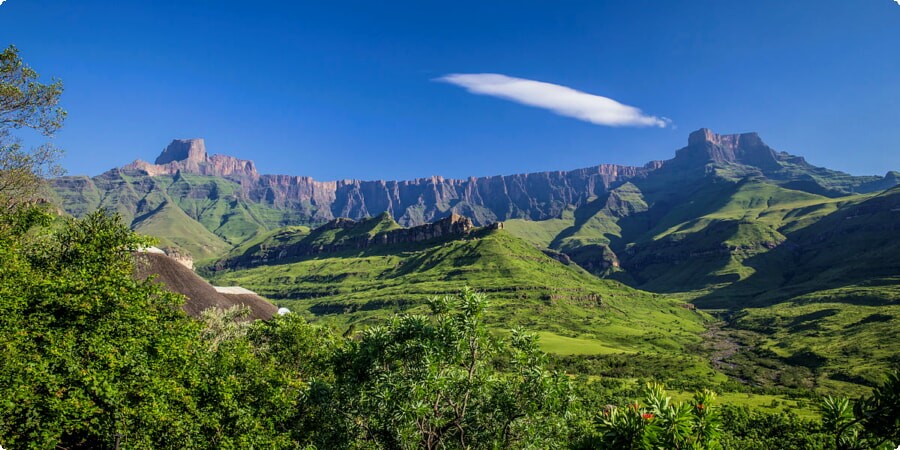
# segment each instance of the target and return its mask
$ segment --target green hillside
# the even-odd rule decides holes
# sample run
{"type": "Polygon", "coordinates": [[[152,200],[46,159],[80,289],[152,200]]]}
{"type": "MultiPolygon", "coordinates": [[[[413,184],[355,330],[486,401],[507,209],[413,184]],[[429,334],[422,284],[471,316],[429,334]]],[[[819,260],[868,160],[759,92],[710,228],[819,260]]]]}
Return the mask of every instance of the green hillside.
{"type": "Polygon", "coordinates": [[[495,302],[489,320],[503,330],[518,326],[542,332],[545,344],[551,350],[562,342],[580,342],[576,348],[588,353],[654,351],[682,351],[687,344],[697,344],[707,316],[689,309],[681,302],[629,288],[615,281],[598,279],[576,266],[567,266],[548,257],[529,243],[503,231],[480,230],[464,238],[439,240],[413,244],[377,246],[364,250],[322,255],[282,264],[274,264],[213,274],[214,283],[245,286],[295,310],[304,311],[314,320],[346,325],[379,321],[396,312],[420,309],[426,298],[457,291],[465,285],[490,293],[495,302]]]}
{"type": "Polygon", "coordinates": [[[53,180],[55,201],[68,213],[80,217],[99,208],[120,213],[133,229],[160,239],[162,244],[179,247],[198,259],[204,259],[221,256],[233,248],[275,229],[290,225],[306,223],[299,212],[272,209],[258,202],[249,201],[242,195],[239,183],[224,178],[183,173],[153,176],[119,169],[114,169],[92,179],[85,177],[64,177],[53,180]]]}
{"type": "Polygon", "coordinates": [[[255,259],[267,257],[270,250],[293,244],[299,242],[308,236],[310,232],[309,227],[303,226],[291,226],[273,230],[259,234],[239,245],[232,248],[224,257],[229,258],[245,255],[255,259]]]}
{"type": "MultiPolygon", "coordinates": [[[[520,325],[540,333],[545,348],[566,358],[597,357],[644,352],[692,361],[677,371],[713,377],[702,357],[746,386],[835,390],[863,388],[896,359],[890,346],[878,352],[881,337],[896,338],[896,297],[900,260],[896,236],[900,230],[900,191],[894,171],[883,177],[859,177],[807,164],[802,158],[774,151],[752,133],[723,139],[701,129],[669,160],[623,179],[597,177],[593,169],[569,172],[563,178],[551,173],[484,179],[479,192],[454,193],[448,184],[437,191],[419,184],[413,191],[383,191],[389,184],[349,184],[333,193],[335,198],[298,194],[290,184],[273,184],[251,195],[255,180],[206,176],[179,170],[176,174],[151,176],[136,170],[115,169],[96,177],[66,177],[53,180],[56,201],[76,217],[98,208],[117,211],[136,229],[203,260],[199,270],[218,284],[243,285],[319,321],[345,327],[376,323],[398,311],[418,311],[426,297],[458,291],[464,285],[489,292],[497,304],[490,318],[499,330],[520,325]],[[442,212],[456,211],[483,225],[506,216],[502,229],[424,241],[407,237],[386,246],[388,234],[402,228],[397,222],[434,220],[433,207],[442,212]],[[700,340],[708,316],[688,310],[686,303],[714,312],[722,320],[700,340]],[[400,213],[385,208],[397,195],[419,202],[400,213]],[[323,226],[327,203],[332,216],[349,215],[359,221],[338,218],[323,226]],[[377,217],[359,218],[370,211],[377,217]]],[[[680,363],[658,359],[643,366],[676,367],[680,363]]],[[[578,359],[571,367],[597,367],[578,359]]],[[[627,364],[646,361],[636,356],[627,364]]]]}
{"type": "MultiPolygon", "coordinates": [[[[746,333],[741,336],[754,346],[750,360],[772,359],[805,369],[809,384],[834,392],[856,388],[853,384],[874,385],[891,365],[900,363],[896,344],[900,338],[900,277],[895,277],[875,286],[853,285],[838,288],[821,290],[793,298],[789,301],[766,307],[744,309],[734,317],[733,328],[746,333]]],[[[777,373],[763,371],[755,374],[760,377],[777,377],[777,373]]]]}
{"type": "MultiPolygon", "coordinates": [[[[618,218],[605,205],[590,216],[581,211],[547,222],[514,221],[507,229],[537,245],[553,247],[579,232],[582,242],[609,242],[606,252],[615,253],[623,268],[608,275],[650,291],[674,293],[704,308],[725,308],[725,330],[713,337],[736,349],[720,364],[734,377],[755,384],[821,389],[827,392],[860,391],[860,385],[872,385],[878,376],[898,361],[897,343],[900,320],[900,277],[900,247],[895,237],[900,233],[900,190],[896,187],[880,193],[830,197],[789,189],[757,178],[701,183],[678,204],[670,200],[661,206],[651,198],[647,211],[618,218]],[[604,226],[582,226],[591,220],[604,226]],[[617,236],[629,236],[623,245],[617,236]]],[[[588,245],[566,251],[581,265],[591,257],[576,257],[592,247],[588,245]]]]}
{"type": "Polygon", "coordinates": [[[214,257],[221,254],[230,248],[228,243],[205,228],[200,223],[190,218],[182,209],[166,201],[151,213],[136,218],[132,223],[132,228],[139,233],[156,237],[162,246],[172,246],[186,250],[195,258],[201,259],[214,257]]]}

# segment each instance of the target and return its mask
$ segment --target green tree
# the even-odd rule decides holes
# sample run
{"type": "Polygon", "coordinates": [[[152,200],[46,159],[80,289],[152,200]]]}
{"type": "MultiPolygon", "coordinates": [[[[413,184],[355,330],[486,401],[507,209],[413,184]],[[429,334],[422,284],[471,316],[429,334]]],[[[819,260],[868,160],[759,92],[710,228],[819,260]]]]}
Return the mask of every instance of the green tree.
{"type": "Polygon", "coordinates": [[[804,419],[792,411],[771,413],[750,408],[746,406],[723,406],[721,411],[723,428],[723,435],[721,441],[725,450],[764,449],[799,449],[820,450],[830,448],[833,443],[833,439],[822,427],[820,421],[804,419]]]}
{"type": "Polygon", "coordinates": [[[41,239],[23,239],[21,232],[0,234],[0,373],[0,443],[13,448],[46,448],[113,447],[116,441],[126,440],[132,446],[175,446],[196,441],[199,435],[193,422],[183,420],[194,408],[194,401],[183,391],[195,374],[199,325],[179,310],[184,297],[163,291],[156,283],[134,279],[131,252],[147,242],[132,233],[118,218],[95,212],[82,220],[66,219],[53,229],[36,224],[41,239]]]}
{"type": "Polygon", "coordinates": [[[188,317],[181,309],[184,297],[165,291],[156,281],[135,279],[133,251],[149,242],[130,231],[118,217],[95,212],[82,219],[58,219],[62,223],[52,223],[52,216],[20,210],[14,214],[24,216],[0,238],[0,443],[11,448],[170,448],[283,448],[311,440],[305,424],[322,424],[308,419],[309,408],[304,407],[311,381],[332,354],[327,332],[313,328],[298,316],[278,318],[269,323],[240,322],[242,309],[204,313],[202,322],[188,317]]]}
{"type": "Polygon", "coordinates": [[[721,434],[721,418],[718,408],[714,405],[715,393],[707,390],[696,393],[690,402],[671,402],[662,385],[655,383],[648,383],[644,389],[643,404],[635,402],[625,407],[610,406],[600,413],[597,418],[598,444],[604,448],[627,449],[717,449],[722,447],[719,441],[721,434]]]}
{"type": "Polygon", "coordinates": [[[823,426],[834,434],[835,448],[842,450],[870,449],[894,449],[900,441],[900,369],[895,368],[881,385],[875,388],[871,395],[859,398],[852,406],[847,398],[825,397],[820,404],[820,409],[823,419],[823,426]]]}
{"type": "Polygon", "coordinates": [[[487,301],[484,294],[466,289],[459,294],[431,300],[432,315],[407,315],[394,318],[389,324],[370,328],[357,340],[351,342],[338,354],[336,368],[336,411],[357,446],[400,448],[550,448],[560,446],[566,432],[565,415],[569,406],[569,387],[567,378],[543,370],[544,358],[537,348],[535,337],[516,331],[507,342],[488,333],[482,320],[487,301]]]}
{"type": "Polygon", "coordinates": [[[52,137],[62,125],[67,113],[58,106],[63,87],[61,80],[54,80],[49,84],[40,83],[38,74],[23,62],[16,47],[10,46],[0,53],[0,211],[6,211],[34,201],[38,198],[44,176],[60,173],[60,168],[54,164],[60,152],[49,142],[32,149],[25,149],[16,130],[29,129],[47,138],[52,137]]]}

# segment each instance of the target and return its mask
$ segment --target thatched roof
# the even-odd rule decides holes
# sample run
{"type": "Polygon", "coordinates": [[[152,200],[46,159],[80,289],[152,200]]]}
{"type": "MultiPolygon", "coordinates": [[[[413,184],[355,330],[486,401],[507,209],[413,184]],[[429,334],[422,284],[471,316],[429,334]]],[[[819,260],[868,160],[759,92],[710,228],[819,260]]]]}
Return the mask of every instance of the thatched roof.
{"type": "Polygon", "coordinates": [[[213,307],[223,309],[243,304],[251,309],[251,318],[267,320],[273,317],[277,311],[277,307],[251,291],[245,289],[225,288],[220,291],[189,269],[175,260],[163,254],[142,252],[135,254],[135,266],[136,276],[140,279],[145,279],[150,276],[155,276],[155,280],[163,285],[167,290],[184,295],[187,299],[182,308],[191,316],[198,317],[202,311],[213,307]]]}

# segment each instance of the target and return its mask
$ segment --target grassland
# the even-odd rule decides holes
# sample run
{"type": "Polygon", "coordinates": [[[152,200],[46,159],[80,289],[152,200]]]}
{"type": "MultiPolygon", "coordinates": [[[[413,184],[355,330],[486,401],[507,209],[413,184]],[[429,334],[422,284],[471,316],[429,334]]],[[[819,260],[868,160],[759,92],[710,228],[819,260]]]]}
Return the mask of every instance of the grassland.
{"type": "Polygon", "coordinates": [[[210,258],[222,254],[231,247],[225,240],[209,231],[197,222],[191,219],[180,209],[170,203],[165,202],[151,215],[135,220],[132,225],[133,229],[139,233],[157,237],[161,246],[175,247],[186,250],[197,259],[210,258]]]}
{"type": "Polygon", "coordinates": [[[375,322],[399,311],[422,311],[424,299],[454,292],[466,285],[489,293],[493,301],[488,318],[499,329],[522,327],[542,334],[544,347],[551,351],[561,350],[569,344],[576,344],[577,349],[562,351],[605,352],[681,352],[686,346],[698,343],[708,316],[689,309],[681,302],[629,288],[615,281],[598,279],[576,266],[566,266],[548,257],[532,245],[505,232],[483,230],[467,238],[410,245],[388,246],[309,258],[297,261],[214,274],[213,281],[220,284],[245,286],[273,299],[279,304],[307,314],[311,319],[344,327],[375,322]]]}

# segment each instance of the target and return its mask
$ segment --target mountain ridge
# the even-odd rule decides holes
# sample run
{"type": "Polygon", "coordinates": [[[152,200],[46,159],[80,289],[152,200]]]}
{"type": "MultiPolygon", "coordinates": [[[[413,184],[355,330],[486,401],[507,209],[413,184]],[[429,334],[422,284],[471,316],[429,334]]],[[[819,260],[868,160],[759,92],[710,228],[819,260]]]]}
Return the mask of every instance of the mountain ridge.
{"type": "MultiPolygon", "coordinates": [[[[208,155],[203,139],[177,139],[165,148],[153,164],[139,160],[94,178],[115,179],[130,176],[156,177],[189,174],[224,178],[237,184],[237,190],[242,200],[280,211],[297,212],[295,220],[281,225],[319,224],[344,216],[356,220],[387,212],[402,226],[422,225],[455,213],[467,216],[477,225],[512,219],[546,220],[560,217],[567,206],[580,206],[626,182],[644,179],[657,172],[680,179],[717,175],[728,177],[762,176],[796,189],[833,197],[858,192],[871,192],[888,188],[900,182],[900,176],[890,171],[884,176],[856,176],[810,165],[802,157],[776,151],[764,143],[757,133],[717,134],[708,129],[701,129],[690,134],[687,146],[677,150],[673,159],[649,162],[643,166],[604,164],[577,169],[463,178],[427,177],[408,180],[346,180],[319,181],[307,176],[259,174],[253,161],[218,154],[208,155]]],[[[56,188],[76,177],[56,179],[56,188]]],[[[89,183],[82,178],[80,189],[90,189],[89,183]]]]}

